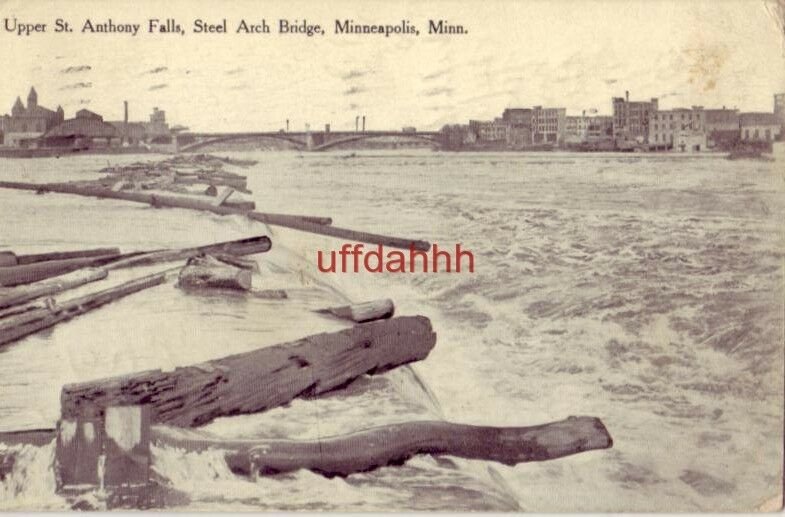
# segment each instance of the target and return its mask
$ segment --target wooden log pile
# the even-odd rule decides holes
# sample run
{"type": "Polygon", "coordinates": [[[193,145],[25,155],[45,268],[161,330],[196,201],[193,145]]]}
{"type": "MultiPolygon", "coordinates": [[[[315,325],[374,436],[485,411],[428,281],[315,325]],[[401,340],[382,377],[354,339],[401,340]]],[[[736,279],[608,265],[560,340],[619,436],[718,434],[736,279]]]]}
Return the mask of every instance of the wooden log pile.
{"type": "MultiPolygon", "coordinates": [[[[28,255],[17,255],[9,252],[5,256],[14,258],[12,265],[10,259],[7,266],[0,266],[0,284],[14,286],[0,289],[0,347],[129,295],[158,285],[174,277],[179,268],[133,280],[114,287],[63,301],[50,298],[86,284],[106,279],[110,271],[117,269],[196,259],[213,264],[213,272],[237,271],[237,286],[225,283],[220,287],[234,287],[251,288],[251,271],[256,263],[241,260],[240,256],[266,252],[271,248],[271,241],[266,235],[192,248],[120,254],[116,249],[28,255]]],[[[202,287],[217,287],[214,282],[203,282],[202,287]]]]}

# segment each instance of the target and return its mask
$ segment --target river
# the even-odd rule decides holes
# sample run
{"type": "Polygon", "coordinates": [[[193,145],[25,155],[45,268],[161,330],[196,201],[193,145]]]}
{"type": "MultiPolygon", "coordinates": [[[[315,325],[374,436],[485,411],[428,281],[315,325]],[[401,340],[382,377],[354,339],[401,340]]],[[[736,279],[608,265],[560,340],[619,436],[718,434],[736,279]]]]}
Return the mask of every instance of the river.
{"type": "MultiPolygon", "coordinates": [[[[258,211],[332,216],[334,225],[420,239],[473,252],[474,273],[323,273],[324,278],[356,300],[392,297],[400,313],[430,316],[439,339],[432,354],[414,367],[436,398],[441,416],[456,422],[502,425],[533,425],[574,415],[600,416],[614,438],[614,448],[548,462],[493,467],[493,480],[513,502],[487,506],[469,489],[459,509],[519,509],[529,511],[646,511],[753,510],[781,492],[783,456],[783,266],[785,203],[782,162],[730,161],[716,155],[666,155],[531,153],[337,152],[323,153],[269,152],[215,154],[259,161],[246,172],[258,211]]],[[[77,319],[47,335],[31,337],[0,352],[0,430],[54,426],[59,386],[72,380],[74,370],[87,378],[201,360],[237,349],[236,340],[265,336],[265,322],[254,318],[255,305],[222,302],[212,310],[201,305],[183,318],[167,294],[154,306],[129,301],[100,310],[90,322],[126,320],[125,335],[83,340],[87,327],[77,319]],[[181,351],[161,363],[160,348],[178,341],[181,351]]],[[[199,244],[248,235],[254,228],[248,220],[65,196],[0,191],[0,247],[23,251],[131,244],[138,249],[199,244]]],[[[255,482],[234,480],[214,458],[177,457],[170,451],[157,457],[165,475],[196,496],[187,508],[388,510],[441,509],[395,498],[395,475],[385,490],[304,472],[255,482]]],[[[41,182],[94,177],[99,167],[139,160],[133,156],[77,156],[64,159],[2,160],[0,179],[41,182]]],[[[29,451],[27,474],[0,483],[0,507],[59,506],[44,478],[51,450],[29,451]]],[[[317,250],[338,250],[342,241],[277,229],[274,237],[315,265],[317,250]]],[[[291,328],[288,339],[320,330],[306,326],[291,328]]],[[[441,478],[435,477],[421,489],[437,491],[441,478]]],[[[432,460],[418,457],[410,463],[420,467],[432,460]]],[[[243,426],[243,419],[212,426],[243,426]]],[[[457,461],[469,470],[482,462],[457,461]]]]}

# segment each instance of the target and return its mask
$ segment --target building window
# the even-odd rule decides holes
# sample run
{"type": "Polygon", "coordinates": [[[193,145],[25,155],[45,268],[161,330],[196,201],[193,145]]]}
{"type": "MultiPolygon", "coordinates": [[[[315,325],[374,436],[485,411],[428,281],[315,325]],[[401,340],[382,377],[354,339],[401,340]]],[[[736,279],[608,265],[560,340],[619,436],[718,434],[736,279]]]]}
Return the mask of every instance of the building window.
{"type": "Polygon", "coordinates": [[[749,140],[750,139],[749,130],[750,129],[746,129],[745,132],[745,140],[749,140]]]}
{"type": "Polygon", "coordinates": [[[753,137],[756,141],[759,137],[759,130],[755,128],[753,137]]]}
{"type": "Polygon", "coordinates": [[[765,138],[767,141],[771,140],[771,131],[770,129],[766,129],[765,132],[765,138]]]}

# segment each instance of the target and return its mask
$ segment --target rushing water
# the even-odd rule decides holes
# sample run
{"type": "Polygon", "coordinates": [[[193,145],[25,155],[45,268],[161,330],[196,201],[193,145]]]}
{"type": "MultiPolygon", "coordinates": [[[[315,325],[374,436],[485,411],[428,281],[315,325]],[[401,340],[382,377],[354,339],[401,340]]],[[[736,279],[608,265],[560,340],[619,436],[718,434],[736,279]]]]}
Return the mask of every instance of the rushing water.
{"type": "MultiPolygon", "coordinates": [[[[355,301],[392,296],[400,314],[426,314],[440,337],[430,358],[414,367],[433,393],[430,412],[456,422],[525,426],[577,415],[601,417],[614,438],[614,447],[553,461],[508,467],[460,460],[455,463],[480,481],[460,492],[449,475],[416,475],[437,472],[437,460],[425,457],[374,473],[330,481],[308,472],[254,481],[235,479],[218,457],[156,450],[157,469],[193,499],[188,508],[398,510],[416,509],[633,510],[752,510],[781,492],[783,455],[783,266],[785,203],[782,162],[729,161],[717,156],[564,154],[448,154],[417,151],[393,153],[231,153],[260,162],[246,172],[259,211],[332,216],[335,225],[428,240],[449,248],[458,243],[475,254],[475,273],[315,274],[316,250],[337,250],[342,241],[278,229],[272,236],[302,258],[312,274],[338,286],[355,301]],[[401,498],[402,487],[422,498],[401,498]]],[[[57,417],[57,396],[62,383],[147,368],[175,366],[328,329],[327,322],[298,319],[308,300],[285,310],[260,301],[186,299],[160,289],[152,304],[130,298],[43,335],[29,338],[0,353],[0,430],[52,426],[57,417]],[[262,309],[281,321],[260,320],[262,309]],[[99,331],[101,321],[112,323],[111,330],[99,331]]],[[[254,234],[255,225],[242,219],[62,196],[0,191],[0,246],[21,251],[118,244],[126,250],[198,244],[254,234]]],[[[220,419],[209,430],[239,436],[296,432],[285,423],[308,407],[321,426],[316,435],[342,431],[350,420],[357,426],[422,417],[422,410],[402,404],[387,406],[370,396],[350,414],[331,414],[330,401],[297,402],[265,419],[255,416],[220,419]]],[[[43,181],[93,177],[99,167],[139,157],[83,157],[0,162],[0,179],[43,181]]],[[[18,487],[20,473],[0,485],[0,507],[58,506],[44,473],[52,450],[28,448],[27,489],[18,487]]],[[[295,437],[314,436],[304,424],[295,437]]]]}

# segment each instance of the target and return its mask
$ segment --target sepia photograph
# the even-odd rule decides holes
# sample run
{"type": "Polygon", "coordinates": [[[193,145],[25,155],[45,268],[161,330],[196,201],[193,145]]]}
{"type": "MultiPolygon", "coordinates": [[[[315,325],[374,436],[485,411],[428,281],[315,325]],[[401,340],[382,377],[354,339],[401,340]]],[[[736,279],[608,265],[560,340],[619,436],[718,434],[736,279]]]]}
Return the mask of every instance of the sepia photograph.
{"type": "Polygon", "coordinates": [[[495,513],[782,512],[785,425],[785,0],[364,0],[306,1],[0,0],[0,512],[491,512],[495,513]]]}

